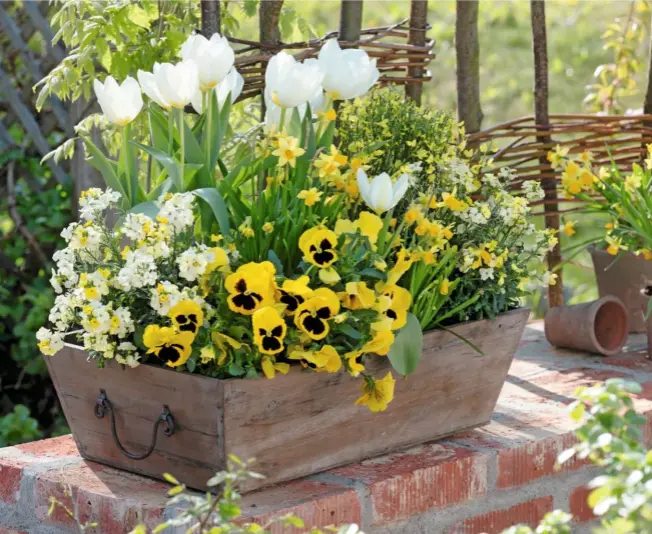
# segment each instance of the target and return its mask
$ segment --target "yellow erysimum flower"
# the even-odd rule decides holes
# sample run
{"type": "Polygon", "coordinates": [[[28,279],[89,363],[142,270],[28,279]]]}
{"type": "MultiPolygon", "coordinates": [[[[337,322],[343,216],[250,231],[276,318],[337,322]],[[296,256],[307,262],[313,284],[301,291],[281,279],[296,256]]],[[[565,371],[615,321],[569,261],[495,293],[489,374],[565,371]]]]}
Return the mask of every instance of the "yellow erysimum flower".
{"type": "Polygon", "coordinates": [[[313,296],[299,306],[296,311],[294,317],[295,325],[304,333],[314,340],[320,340],[326,337],[330,330],[329,320],[336,316],[340,308],[340,304],[339,300],[334,292],[327,288],[319,288],[313,292],[313,296]]]}
{"type": "Polygon", "coordinates": [[[455,212],[461,212],[466,210],[469,206],[465,201],[457,199],[454,193],[453,194],[446,192],[442,194],[442,202],[438,204],[439,206],[446,207],[455,212]]]}
{"type": "Polygon", "coordinates": [[[393,399],[395,386],[395,380],[389,371],[384,378],[377,380],[372,377],[366,377],[361,387],[362,392],[362,396],[356,400],[356,404],[361,405],[365,405],[373,412],[384,411],[393,399]]]}
{"type": "Polygon", "coordinates": [[[374,291],[368,288],[365,282],[348,282],[345,287],[345,291],[341,292],[337,294],[343,304],[346,308],[354,310],[371,308],[374,305],[376,298],[374,291]]]}
{"type": "Polygon", "coordinates": [[[191,331],[177,332],[173,327],[161,327],[157,325],[149,325],[145,330],[143,336],[143,343],[148,349],[147,354],[154,354],[165,363],[168,367],[177,367],[182,365],[187,361],[191,354],[192,350],[191,346],[195,336],[191,331]]]}
{"type": "Polygon", "coordinates": [[[320,201],[323,192],[318,191],[315,187],[312,188],[307,190],[303,190],[298,193],[297,196],[298,199],[303,200],[306,206],[310,207],[314,205],[320,201]]]}
{"type": "Polygon", "coordinates": [[[568,221],[560,228],[560,232],[564,232],[569,237],[576,234],[575,226],[576,222],[574,221],[568,221]]]}
{"type": "Polygon", "coordinates": [[[338,239],[336,234],[332,231],[322,226],[318,226],[305,231],[301,236],[299,240],[299,247],[303,254],[304,260],[321,268],[325,268],[329,267],[339,258],[336,249],[338,239]]]}
{"type": "Polygon", "coordinates": [[[287,330],[287,325],[279,313],[275,308],[270,306],[259,309],[252,315],[252,325],[254,337],[254,342],[262,354],[277,354],[283,351],[284,347],[283,343],[287,330]]]}
{"type": "Polygon", "coordinates": [[[299,146],[299,139],[289,136],[279,135],[277,149],[271,154],[279,157],[278,166],[283,166],[287,164],[294,168],[296,164],[296,158],[304,154],[305,150],[299,146]]]}
{"type": "Polygon", "coordinates": [[[178,303],[170,310],[168,314],[177,330],[182,332],[186,331],[191,332],[194,336],[202,325],[203,324],[204,316],[203,312],[198,304],[191,300],[186,300],[178,303]]]}
{"type": "Polygon", "coordinates": [[[246,315],[250,315],[260,308],[273,304],[276,287],[274,276],[275,268],[271,262],[267,261],[259,263],[249,263],[239,267],[236,271],[225,278],[225,288],[229,294],[227,302],[232,311],[246,315]]]}

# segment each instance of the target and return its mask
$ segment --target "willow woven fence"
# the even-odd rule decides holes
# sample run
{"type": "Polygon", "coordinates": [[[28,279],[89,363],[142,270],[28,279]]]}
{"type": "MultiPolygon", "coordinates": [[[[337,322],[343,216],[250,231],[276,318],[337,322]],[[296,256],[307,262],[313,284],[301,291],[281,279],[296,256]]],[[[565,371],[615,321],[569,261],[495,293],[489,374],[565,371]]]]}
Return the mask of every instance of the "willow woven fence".
{"type": "MultiPolygon", "coordinates": [[[[380,84],[414,85],[421,84],[433,79],[427,68],[433,57],[434,40],[428,38],[423,46],[408,43],[410,32],[416,29],[411,27],[407,18],[393,25],[364,29],[360,33],[360,39],[353,41],[339,41],[341,48],[359,48],[365,50],[371,58],[377,58],[377,66],[381,74],[380,84]]],[[[264,76],[267,63],[272,56],[282,50],[292,53],[298,61],[316,57],[326,40],[339,37],[339,31],[332,31],[322,37],[308,41],[289,43],[265,43],[232,37],[228,38],[236,50],[235,65],[245,81],[241,99],[249,98],[260,94],[264,89],[264,76]]],[[[428,31],[429,27],[417,31],[428,31]]]]}
{"type": "Polygon", "coordinates": [[[566,199],[560,190],[556,195],[550,195],[552,181],[556,190],[561,189],[561,169],[554,170],[546,160],[547,153],[558,145],[569,149],[570,155],[589,151],[593,153],[594,166],[610,165],[612,161],[623,171],[631,167],[632,163],[640,163],[646,158],[647,144],[652,143],[652,115],[600,116],[599,115],[551,115],[549,127],[536,125],[534,117],[529,116],[509,121],[470,135],[469,142],[476,147],[483,143],[493,143],[498,149],[494,157],[497,167],[510,166],[515,172],[515,178],[510,187],[517,191],[525,180],[540,180],[549,192],[546,198],[532,204],[557,206],[557,209],[547,209],[545,215],[559,214],[580,209],[577,199],[566,199]]]}

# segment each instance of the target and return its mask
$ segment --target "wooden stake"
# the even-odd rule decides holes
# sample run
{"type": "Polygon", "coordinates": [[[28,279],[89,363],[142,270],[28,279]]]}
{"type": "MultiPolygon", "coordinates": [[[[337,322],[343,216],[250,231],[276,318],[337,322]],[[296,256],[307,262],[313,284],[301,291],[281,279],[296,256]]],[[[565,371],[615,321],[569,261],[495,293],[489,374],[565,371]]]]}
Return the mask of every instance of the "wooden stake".
{"type": "MultiPolygon", "coordinates": [[[[531,19],[533,43],[534,69],[534,89],[535,121],[538,128],[549,129],[548,96],[548,67],[545,7],[544,0],[531,0],[531,19]]],[[[542,185],[544,189],[546,202],[544,205],[545,221],[546,228],[559,231],[560,221],[556,180],[545,180],[542,185]]],[[[561,268],[555,272],[558,276],[556,284],[548,287],[548,307],[564,306],[562,273],[561,268]]],[[[551,272],[561,265],[562,260],[560,243],[558,243],[547,255],[548,268],[551,272]]],[[[543,168],[550,168],[545,154],[541,154],[540,163],[543,168]]],[[[552,139],[548,136],[544,136],[540,140],[552,147],[552,139]]]]}
{"type": "Polygon", "coordinates": [[[456,0],[456,16],[455,43],[457,59],[457,96],[458,120],[465,122],[466,133],[473,133],[480,130],[483,117],[480,100],[479,42],[478,35],[478,18],[479,4],[478,0],[456,0]]]}
{"type": "MultiPolygon", "coordinates": [[[[424,46],[426,42],[428,2],[428,0],[412,0],[411,4],[410,19],[410,28],[409,32],[408,43],[413,45],[424,46]]],[[[420,105],[421,103],[423,84],[420,82],[407,83],[405,89],[406,95],[420,105]]],[[[408,76],[417,79],[423,77],[424,71],[422,66],[408,67],[408,76]]]]}
{"type": "Polygon", "coordinates": [[[201,25],[202,33],[206,38],[210,38],[214,33],[220,33],[220,0],[201,0],[200,4],[201,6],[201,25]]]}
{"type": "Polygon", "coordinates": [[[363,7],[363,0],[342,0],[341,4],[340,19],[340,40],[349,41],[356,41],[360,39],[362,25],[363,7]]]}

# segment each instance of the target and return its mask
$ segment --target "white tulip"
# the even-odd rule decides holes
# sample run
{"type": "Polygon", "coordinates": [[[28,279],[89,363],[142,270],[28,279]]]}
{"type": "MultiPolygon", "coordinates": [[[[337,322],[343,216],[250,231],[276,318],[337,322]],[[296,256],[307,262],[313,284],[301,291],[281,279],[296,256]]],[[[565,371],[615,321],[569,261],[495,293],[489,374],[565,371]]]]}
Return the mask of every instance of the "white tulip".
{"type": "Polygon", "coordinates": [[[229,43],[226,37],[222,37],[219,33],[215,33],[209,40],[200,34],[192,35],[186,40],[181,49],[181,55],[183,60],[191,60],[196,63],[198,71],[200,90],[205,91],[216,86],[227,77],[233,66],[235,57],[234,52],[229,43]]]}
{"type": "Polygon", "coordinates": [[[271,58],[266,69],[265,80],[266,88],[275,104],[283,108],[293,108],[306,103],[321,87],[323,74],[315,63],[305,64],[297,62],[294,57],[282,51],[271,58]]]}
{"type": "Polygon", "coordinates": [[[371,60],[365,51],[357,49],[341,49],[336,39],[330,39],[321,49],[318,55],[318,64],[324,75],[323,84],[324,88],[334,100],[355,98],[364,94],[375,84],[380,75],[376,65],[376,59],[371,60]]]}
{"type": "MultiPolygon", "coordinates": [[[[274,103],[270,92],[266,87],[264,95],[266,112],[264,121],[267,129],[281,131],[281,124],[282,108],[274,103]]],[[[312,112],[316,113],[323,110],[325,102],[323,90],[320,85],[308,101],[312,112]]],[[[307,107],[307,103],[297,106],[300,118],[303,120],[307,107]]],[[[290,109],[286,111],[285,120],[286,125],[290,121],[293,111],[290,109]]]]}
{"type": "Polygon", "coordinates": [[[406,193],[409,183],[409,178],[407,174],[403,174],[394,184],[387,173],[383,173],[375,177],[370,183],[366,174],[363,169],[359,169],[357,173],[357,181],[359,190],[362,197],[368,206],[378,213],[384,212],[394,208],[406,193]]]}
{"type": "MultiPolygon", "coordinates": [[[[199,84],[197,69],[195,62],[191,60],[186,60],[173,65],[169,63],[155,64],[153,75],[157,92],[146,93],[151,98],[161,104],[165,103],[169,107],[181,108],[190,103],[192,98],[198,90],[199,84]],[[156,94],[156,99],[152,96],[156,94]]],[[[148,92],[154,85],[150,79],[147,75],[145,78],[148,92]]]]}
{"type": "MultiPolygon", "coordinates": [[[[228,95],[231,94],[231,103],[234,103],[241,93],[244,85],[244,79],[234,67],[226,77],[213,89],[216,93],[219,108],[221,109],[226,101],[228,95]]],[[[199,114],[203,113],[203,94],[199,89],[195,94],[191,102],[194,109],[199,114]]]]}
{"type": "Polygon", "coordinates": [[[120,126],[124,126],[134,120],[139,113],[143,105],[143,101],[140,88],[138,83],[133,77],[127,77],[120,86],[112,76],[108,76],[103,83],[95,79],[93,85],[96,96],[103,113],[109,121],[120,126]]]}
{"type": "Polygon", "coordinates": [[[153,69],[153,73],[140,70],[137,73],[138,81],[143,92],[153,101],[166,110],[170,110],[170,105],[164,98],[157,84],[156,74],[160,67],[160,63],[155,63],[153,69]]]}

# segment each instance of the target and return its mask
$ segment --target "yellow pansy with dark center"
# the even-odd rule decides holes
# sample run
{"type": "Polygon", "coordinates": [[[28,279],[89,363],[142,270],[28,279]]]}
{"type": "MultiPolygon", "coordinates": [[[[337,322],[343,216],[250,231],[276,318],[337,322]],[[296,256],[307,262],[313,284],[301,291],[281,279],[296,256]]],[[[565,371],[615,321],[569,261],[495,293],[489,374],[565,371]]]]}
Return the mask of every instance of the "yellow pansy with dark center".
{"type": "Polygon", "coordinates": [[[309,277],[304,275],[295,280],[285,280],[279,291],[280,297],[277,299],[282,303],[286,305],[286,312],[293,314],[301,303],[302,304],[312,293],[312,290],[308,287],[309,277]]]}
{"type": "Polygon", "coordinates": [[[178,303],[169,311],[168,315],[172,320],[174,325],[179,332],[190,332],[195,335],[203,323],[204,316],[200,306],[195,301],[187,300],[178,303]]]}
{"type": "Polygon", "coordinates": [[[273,303],[276,286],[274,277],[275,269],[271,262],[266,261],[259,263],[247,263],[225,278],[225,287],[229,294],[227,301],[229,307],[232,311],[246,315],[251,315],[257,310],[273,303]]]}
{"type": "Polygon", "coordinates": [[[304,232],[301,236],[299,242],[299,247],[303,253],[304,260],[312,264],[322,268],[330,267],[338,258],[336,248],[338,239],[336,234],[332,231],[323,227],[314,227],[304,232]]]}
{"type": "Polygon", "coordinates": [[[252,323],[254,334],[254,341],[261,353],[273,355],[283,351],[284,347],[283,342],[287,331],[287,327],[284,320],[276,309],[272,307],[266,307],[258,310],[253,314],[252,323]]]}
{"type": "Polygon", "coordinates": [[[328,288],[320,288],[315,290],[312,297],[298,307],[295,313],[295,323],[298,328],[312,339],[316,340],[320,340],[326,337],[330,330],[329,319],[333,318],[339,311],[340,304],[336,294],[328,288]]]}
{"type": "Polygon", "coordinates": [[[411,294],[407,289],[396,285],[385,288],[382,294],[383,298],[379,299],[379,311],[392,321],[391,326],[391,330],[396,330],[405,326],[407,319],[407,313],[410,307],[412,300],[411,294]]]}
{"type": "Polygon", "coordinates": [[[177,367],[183,365],[188,359],[192,351],[191,345],[194,339],[194,334],[188,331],[184,332],[177,332],[173,327],[161,327],[157,325],[148,325],[144,332],[143,342],[148,349],[147,354],[154,354],[165,363],[168,367],[177,367]]]}
{"type": "Polygon", "coordinates": [[[348,282],[345,287],[345,291],[338,293],[339,297],[346,308],[353,310],[365,309],[370,308],[374,305],[376,298],[374,291],[368,288],[365,282],[348,282]]]}

